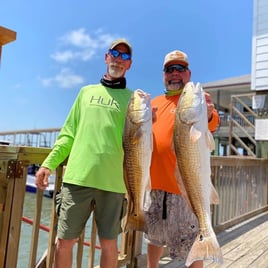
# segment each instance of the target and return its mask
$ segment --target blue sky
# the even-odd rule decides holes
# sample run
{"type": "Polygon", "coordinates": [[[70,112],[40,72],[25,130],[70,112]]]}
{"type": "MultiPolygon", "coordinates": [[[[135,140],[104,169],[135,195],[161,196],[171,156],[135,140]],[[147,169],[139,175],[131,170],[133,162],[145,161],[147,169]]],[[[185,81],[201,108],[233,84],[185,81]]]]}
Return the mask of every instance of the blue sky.
{"type": "Polygon", "coordinates": [[[172,50],[178,49],[182,50],[188,54],[192,76],[192,81],[204,83],[247,74],[251,73],[251,60],[253,17],[253,0],[189,0],[185,1],[173,0],[142,0],[128,1],[118,0],[110,1],[104,0],[92,1],[78,0],[74,1],[52,0],[41,1],[27,0],[10,0],[1,2],[0,13],[0,26],[8,28],[17,32],[17,40],[4,46],[2,50],[2,57],[0,71],[0,89],[1,93],[0,114],[0,131],[20,130],[42,128],[54,128],[61,127],[76,96],[83,85],[97,83],[106,70],[104,55],[112,40],[119,37],[126,37],[133,46],[133,61],[132,68],[126,74],[128,88],[135,89],[140,88],[150,93],[152,97],[162,93],[164,89],[162,78],[162,65],[165,54],[172,50]]]}

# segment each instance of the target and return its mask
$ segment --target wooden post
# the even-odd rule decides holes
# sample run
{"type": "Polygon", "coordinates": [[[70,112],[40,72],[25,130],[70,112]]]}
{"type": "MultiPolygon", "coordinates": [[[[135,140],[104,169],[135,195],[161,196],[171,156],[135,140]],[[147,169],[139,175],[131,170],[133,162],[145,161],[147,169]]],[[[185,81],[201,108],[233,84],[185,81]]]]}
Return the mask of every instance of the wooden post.
{"type": "MultiPolygon", "coordinates": [[[[47,258],[46,263],[47,261],[47,266],[45,267],[51,268],[53,267],[55,250],[56,242],[56,230],[55,226],[57,225],[58,220],[58,216],[56,215],[55,206],[53,203],[51,214],[50,232],[48,245],[47,258]]],[[[63,164],[56,169],[56,174],[55,187],[53,197],[53,201],[54,199],[55,201],[56,193],[60,191],[62,183],[62,179],[64,171],[63,164]]]]}
{"type": "Polygon", "coordinates": [[[6,249],[8,241],[9,223],[10,219],[12,203],[12,198],[14,190],[14,180],[8,180],[6,176],[7,171],[8,161],[4,160],[0,162],[0,202],[1,206],[0,215],[0,268],[4,268],[5,267],[5,263],[6,249]]]}
{"type": "Polygon", "coordinates": [[[5,28],[1,26],[0,27],[0,61],[1,63],[2,46],[6,44],[15,40],[16,40],[16,32],[13,31],[9,29],[5,28]]]}

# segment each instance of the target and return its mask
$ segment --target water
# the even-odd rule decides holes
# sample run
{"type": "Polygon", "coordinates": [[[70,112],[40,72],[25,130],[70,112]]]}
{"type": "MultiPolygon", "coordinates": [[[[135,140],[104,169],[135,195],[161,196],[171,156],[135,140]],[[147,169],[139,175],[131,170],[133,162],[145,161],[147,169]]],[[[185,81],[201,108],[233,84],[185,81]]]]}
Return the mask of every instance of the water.
{"type": "MultiPolygon", "coordinates": [[[[31,245],[32,229],[32,225],[28,224],[29,223],[22,222],[21,231],[17,268],[24,268],[28,267],[29,263],[30,249],[31,245]]],[[[36,199],[36,194],[34,193],[26,192],[25,197],[23,211],[23,216],[28,218],[33,219],[35,211],[36,199]]],[[[41,219],[41,224],[45,225],[49,227],[50,223],[51,211],[53,199],[47,197],[43,197],[43,201],[41,219]]],[[[39,234],[39,240],[37,254],[37,261],[43,254],[48,246],[49,233],[45,231],[40,229],[39,234]]],[[[87,246],[84,246],[83,263],[83,268],[88,268],[87,262],[89,249],[87,246]]],[[[90,241],[91,219],[89,219],[86,229],[85,236],[85,241],[90,241]]],[[[96,249],[95,261],[95,265],[99,264],[99,251],[100,250],[96,249]]],[[[74,250],[74,254],[76,250],[76,246],[74,250]]],[[[75,254],[74,256],[74,262],[75,260],[75,254]]]]}
{"type": "MultiPolygon", "coordinates": [[[[31,244],[32,230],[32,225],[28,224],[29,223],[22,222],[21,228],[21,232],[19,250],[18,261],[17,268],[24,268],[28,267],[30,251],[31,244]]],[[[35,211],[36,199],[36,193],[30,193],[26,192],[25,197],[23,209],[23,216],[24,216],[30,219],[33,219],[35,211]]],[[[50,221],[50,217],[52,202],[51,198],[44,197],[43,200],[42,212],[41,223],[49,227],[50,221]]],[[[40,230],[40,237],[37,254],[37,259],[39,259],[47,248],[49,233],[42,230],[40,230]]]]}
{"type": "MultiPolygon", "coordinates": [[[[32,225],[22,222],[21,231],[18,260],[17,268],[27,268],[29,264],[30,249],[31,245],[32,229],[32,225]]],[[[33,219],[35,211],[36,201],[36,193],[25,192],[25,197],[23,209],[23,216],[28,218],[33,219]]],[[[45,225],[49,227],[50,223],[51,211],[53,199],[47,197],[43,197],[43,201],[41,219],[41,224],[45,225]]],[[[49,233],[45,231],[40,229],[39,234],[39,240],[37,254],[37,261],[43,254],[48,246],[49,233]]],[[[84,245],[83,258],[83,263],[82,267],[87,268],[88,266],[89,247],[84,245]]],[[[85,241],[90,241],[91,231],[91,225],[92,219],[90,218],[87,224],[86,228],[85,237],[85,241]]],[[[95,258],[95,266],[99,264],[100,250],[96,249],[95,258]]],[[[75,259],[76,247],[74,249],[74,254],[73,263],[75,263],[75,259]]],[[[142,251],[145,252],[145,243],[142,251]]],[[[99,245],[99,242],[97,238],[96,244],[99,245]]]]}

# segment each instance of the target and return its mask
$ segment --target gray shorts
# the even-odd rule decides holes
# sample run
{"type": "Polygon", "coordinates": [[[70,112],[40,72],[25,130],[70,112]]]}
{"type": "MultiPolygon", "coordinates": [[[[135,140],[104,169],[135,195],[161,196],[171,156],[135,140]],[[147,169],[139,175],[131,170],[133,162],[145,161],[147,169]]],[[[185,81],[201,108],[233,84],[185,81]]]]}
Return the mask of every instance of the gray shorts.
{"type": "Polygon", "coordinates": [[[79,237],[89,218],[93,209],[95,214],[96,223],[99,237],[107,239],[116,239],[121,232],[121,220],[125,214],[127,205],[126,203],[125,194],[104,191],[93,188],[85,187],[64,183],[60,194],[60,198],[57,198],[57,202],[60,202],[58,223],[57,230],[57,236],[62,239],[73,239],[79,237]]]}
{"type": "Polygon", "coordinates": [[[182,260],[186,258],[195,239],[198,233],[198,222],[197,218],[182,196],[182,195],[173,194],[158,190],[152,190],[151,192],[147,192],[145,196],[145,202],[144,207],[146,226],[147,224],[147,230],[145,234],[145,240],[149,243],[158,246],[168,246],[170,257],[174,259],[176,258],[182,260]]]}

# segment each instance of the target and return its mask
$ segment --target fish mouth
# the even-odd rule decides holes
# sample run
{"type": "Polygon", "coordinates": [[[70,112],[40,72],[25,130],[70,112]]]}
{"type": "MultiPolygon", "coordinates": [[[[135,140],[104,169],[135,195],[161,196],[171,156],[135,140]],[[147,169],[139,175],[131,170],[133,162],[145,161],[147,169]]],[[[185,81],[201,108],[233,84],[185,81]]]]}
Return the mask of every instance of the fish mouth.
{"type": "Polygon", "coordinates": [[[133,95],[130,101],[128,113],[128,117],[130,121],[134,124],[139,124],[150,121],[152,117],[152,112],[150,104],[150,95],[146,93],[140,89],[137,89],[133,95]]]}

